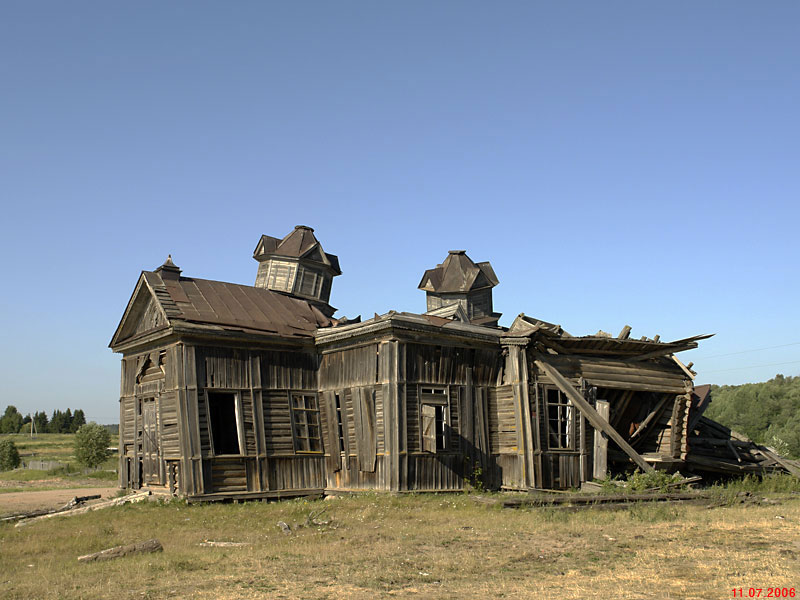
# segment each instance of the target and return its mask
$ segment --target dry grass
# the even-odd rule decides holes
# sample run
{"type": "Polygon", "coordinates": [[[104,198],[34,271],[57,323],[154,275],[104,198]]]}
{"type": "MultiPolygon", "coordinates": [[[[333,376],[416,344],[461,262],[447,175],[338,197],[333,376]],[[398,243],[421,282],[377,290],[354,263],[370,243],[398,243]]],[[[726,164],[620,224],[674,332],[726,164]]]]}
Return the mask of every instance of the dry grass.
{"type": "Polygon", "coordinates": [[[366,495],[328,501],[198,505],[187,506],[181,502],[127,506],[67,519],[52,519],[20,528],[0,527],[3,568],[0,583],[4,598],[381,598],[417,596],[435,598],[733,598],[733,587],[797,586],[800,581],[800,498],[788,498],[779,506],[739,506],[711,509],[695,506],[638,506],[626,511],[556,512],[548,509],[507,510],[475,503],[467,495],[411,496],[366,495]],[[76,556],[152,537],[162,540],[164,553],[128,557],[105,563],[77,564],[76,556]],[[305,523],[310,512],[326,508],[322,519],[333,519],[330,527],[301,526],[291,536],[284,535],[276,522],[305,523]],[[248,542],[243,548],[209,548],[198,545],[204,540],[248,542]]]}

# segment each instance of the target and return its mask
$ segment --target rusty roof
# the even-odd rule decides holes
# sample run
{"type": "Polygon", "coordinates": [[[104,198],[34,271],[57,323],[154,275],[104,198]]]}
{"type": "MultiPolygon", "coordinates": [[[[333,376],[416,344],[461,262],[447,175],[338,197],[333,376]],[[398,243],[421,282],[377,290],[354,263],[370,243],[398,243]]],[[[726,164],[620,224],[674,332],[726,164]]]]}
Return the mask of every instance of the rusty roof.
{"type": "Polygon", "coordinates": [[[112,348],[122,341],[135,338],[138,334],[128,334],[132,329],[125,325],[128,317],[135,312],[130,309],[138,303],[147,302],[145,294],[150,293],[157,303],[169,326],[182,325],[195,325],[207,332],[219,331],[277,335],[289,338],[312,338],[317,328],[329,325],[331,321],[309,302],[266,289],[232,283],[185,277],[179,275],[145,271],[111,343],[112,348]]]}

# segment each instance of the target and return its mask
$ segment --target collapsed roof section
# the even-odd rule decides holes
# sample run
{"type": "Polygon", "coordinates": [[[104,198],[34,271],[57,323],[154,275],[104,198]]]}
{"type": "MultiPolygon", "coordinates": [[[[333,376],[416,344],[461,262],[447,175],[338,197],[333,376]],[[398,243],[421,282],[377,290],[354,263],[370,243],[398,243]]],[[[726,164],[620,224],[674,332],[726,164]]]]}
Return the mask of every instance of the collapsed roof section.
{"type": "MultiPolygon", "coordinates": [[[[517,337],[529,337],[538,349],[549,354],[582,355],[604,357],[614,357],[634,361],[640,361],[673,355],[678,352],[696,348],[700,340],[710,338],[713,334],[698,335],[670,342],[661,342],[658,335],[652,339],[645,337],[638,339],[630,339],[630,327],[626,326],[618,336],[614,337],[604,332],[599,332],[594,335],[577,337],[569,334],[560,326],[533,318],[522,313],[513,322],[506,335],[517,337]]],[[[695,374],[686,369],[691,379],[695,374]]]]}

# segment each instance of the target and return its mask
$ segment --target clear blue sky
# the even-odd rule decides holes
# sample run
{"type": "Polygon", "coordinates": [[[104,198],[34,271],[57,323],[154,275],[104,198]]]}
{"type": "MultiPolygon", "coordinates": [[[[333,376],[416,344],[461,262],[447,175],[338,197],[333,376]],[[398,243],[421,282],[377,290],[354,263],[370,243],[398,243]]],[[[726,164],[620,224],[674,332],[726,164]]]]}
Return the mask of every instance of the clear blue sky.
{"type": "Polygon", "coordinates": [[[169,252],[188,276],[253,284],[257,267],[250,256],[261,233],[282,237],[298,223],[313,226],[325,249],[340,256],[343,275],[334,281],[332,303],[345,315],[424,310],[424,293],[415,288],[424,270],[442,261],[449,249],[465,249],[475,261],[490,260],[500,280],[493,298],[506,326],[520,312],[559,323],[576,336],[633,326],[633,336],[660,334],[666,340],[704,333],[717,335],[681,357],[699,370],[698,381],[732,384],[800,373],[798,234],[800,186],[800,3],[794,2],[260,2],[6,2],[0,4],[0,194],[3,201],[0,408],[14,403],[22,413],[71,407],[102,423],[118,421],[119,357],[106,348],[141,271],[159,266],[169,252]]]}

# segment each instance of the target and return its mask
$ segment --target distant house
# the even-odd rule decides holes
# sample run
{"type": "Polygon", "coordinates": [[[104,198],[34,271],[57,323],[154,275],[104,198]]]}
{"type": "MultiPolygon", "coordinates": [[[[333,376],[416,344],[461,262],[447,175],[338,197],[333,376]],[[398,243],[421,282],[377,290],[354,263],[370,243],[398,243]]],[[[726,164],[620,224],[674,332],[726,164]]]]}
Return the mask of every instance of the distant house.
{"type": "Polygon", "coordinates": [[[693,372],[673,357],[675,353],[695,347],[703,335],[664,344],[656,339],[628,339],[629,327],[618,336],[571,337],[561,327],[520,314],[509,329],[498,327],[491,294],[498,280],[489,262],[475,263],[462,250],[451,251],[441,264],[425,272],[419,286],[427,295],[427,313],[392,312],[362,322],[336,318],[329,302],[333,278],[341,274],[337,256],[325,252],[310,227],[298,226],[282,239],[262,235],[253,256],[259,262],[255,287],[188,277],[169,259],[154,271],[142,272],[109,347],[122,354],[120,413],[120,483],[122,487],[162,486],[193,499],[266,498],[352,490],[421,491],[460,490],[478,475],[488,487],[508,489],[568,488],[627,465],[674,469],[688,467],[690,421],[693,404],[693,372]]]}

